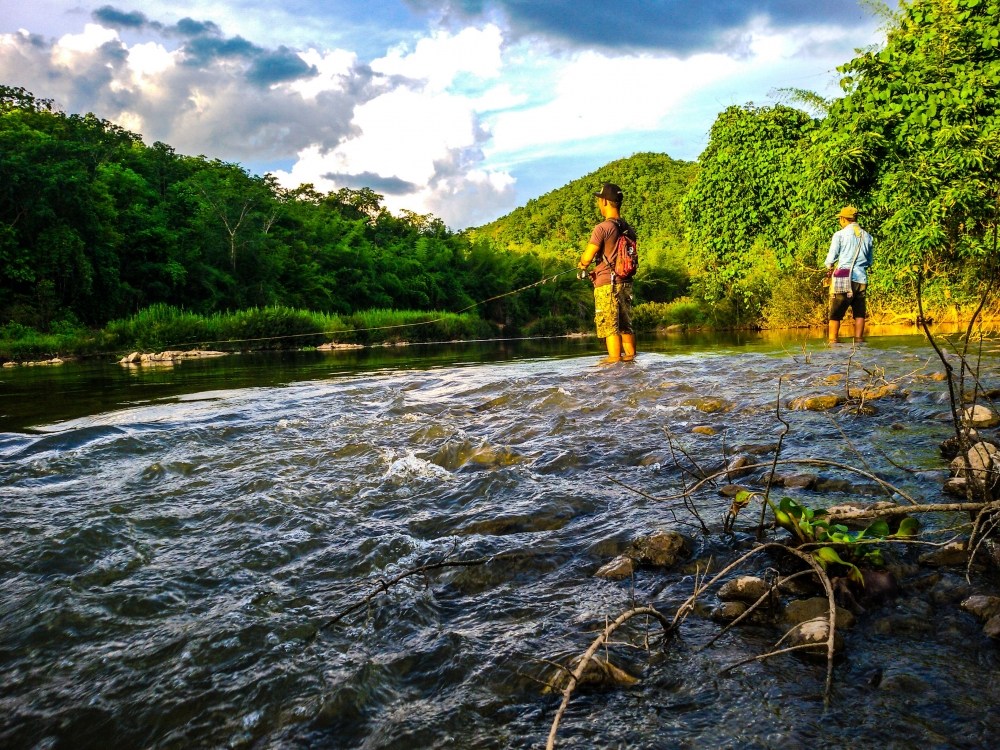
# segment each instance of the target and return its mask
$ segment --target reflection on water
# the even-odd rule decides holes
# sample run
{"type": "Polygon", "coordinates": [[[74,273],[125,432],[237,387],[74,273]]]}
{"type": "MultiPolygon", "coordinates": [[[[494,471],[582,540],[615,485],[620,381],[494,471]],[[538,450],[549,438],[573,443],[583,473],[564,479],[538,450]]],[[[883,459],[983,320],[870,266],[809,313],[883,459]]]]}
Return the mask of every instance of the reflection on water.
{"type": "MultiPolygon", "coordinates": [[[[557,702],[536,684],[548,662],[582,653],[606,621],[639,601],[671,614],[691,592],[693,568],[639,571],[633,581],[611,582],[591,575],[637,536],[665,527],[691,534],[698,559],[724,558],[751,536],[697,535],[682,507],[661,501],[692,481],[676,466],[683,454],[710,468],[743,450],[767,450],[783,429],[774,412],[779,377],[783,399],[831,391],[876,372],[900,383],[907,395],[876,403],[874,415],[856,416],[790,411],[782,458],[818,457],[868,466],[914,496],[937,500],[945,471],[936,446],[948,435],[946,388],[928,375],[941,369],[919,336],[875,337],[862,349],[823,346],[815,331],[800,338],[677,336],[646,342],[637,363],[600,369],[595,339],[241,356],[145,371],[88,363],[55,370],[2,372],[0,443],[0,591],[0,744],[6,747],[535,747],[543,745],[557,702]],[[487,564],[409,577],[335,626],[318,632],[320,624],[402,571],[447,556],[494,558],[487,564]]],[[[723,674],[723,668],[767,649],[781,633],[762,624],[730,633],[703,651],[720,626],[695,615],[663,650],[615,648],[615,658],[642,681],[628,690],[579,694],[564,719],[559,747],[856,747],[857,740],[890,746],[982,746],[998,662],[996,649],[956,604],[981,582],[966,583],[960,571],[922,571],[914,565],[915,577],[898,601],[862,617],[848,636],[849,657],[837,666],[833,709],[822,711],[823,668],[788,656],[723,674]]],[[[716,532],[728,501],[708,486],[693,499],[716,532]]],[[[845,500],[844,492],[787,491],[820,506],[845,500]]],[[[990,345],[981,376],[991,388],[997,379],[997,350],[990,345]]],[[[964,519],[944,516],[932,522],[943,530],[964,519]]]]}

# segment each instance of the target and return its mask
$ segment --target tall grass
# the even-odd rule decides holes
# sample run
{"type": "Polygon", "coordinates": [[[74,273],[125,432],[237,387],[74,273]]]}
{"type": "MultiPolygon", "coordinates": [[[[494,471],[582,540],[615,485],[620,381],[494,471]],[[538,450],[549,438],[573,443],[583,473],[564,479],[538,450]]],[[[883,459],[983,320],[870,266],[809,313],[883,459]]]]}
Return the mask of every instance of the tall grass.
{"type": "Polygon", "coordinates": [[[101,331],[91,331],[79,326],[63,331],[44,333],[14,323],[0,328],[0,360],[22,361],[60,356],[84,356],[90,354],[117,354],[133,351],[147,352],[195,348],[228,351],[301,348],[317,346],[327,342],[373,344],[379,343],[444,341],[492,337],[496,334],[490,324],[474,315],[412,311],[374,310],[342,316],[278,306],[217,313],[204,316],[164,304],[156,304],[128,318],[112,321],[101,331]]]}

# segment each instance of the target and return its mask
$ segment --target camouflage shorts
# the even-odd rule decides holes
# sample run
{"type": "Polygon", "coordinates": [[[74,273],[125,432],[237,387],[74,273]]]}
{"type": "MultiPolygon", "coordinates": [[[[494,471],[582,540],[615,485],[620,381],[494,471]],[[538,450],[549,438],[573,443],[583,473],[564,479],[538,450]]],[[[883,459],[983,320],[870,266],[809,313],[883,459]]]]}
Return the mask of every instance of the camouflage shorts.
{"type": "Polygon", "coordinates": [[[604,338],[616,334],[633,334],[631,314],[632,306],[632,282],[615,282],[615,283],[594,288],[595,306],[595,320],[598,338],[604,338]]]}

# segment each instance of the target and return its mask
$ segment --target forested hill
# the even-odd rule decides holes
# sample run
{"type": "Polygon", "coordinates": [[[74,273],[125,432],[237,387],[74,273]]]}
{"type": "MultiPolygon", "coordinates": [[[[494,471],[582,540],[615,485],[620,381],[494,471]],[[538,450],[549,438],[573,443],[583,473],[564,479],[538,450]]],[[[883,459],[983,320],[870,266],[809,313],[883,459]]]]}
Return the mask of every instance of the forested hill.
{"type": "Polygon", "coordinates": [[[578,257],[594,225],[600,220],[593,195],[605,181],[619,184],[626,198],[621,213],[638,231],[642,248],[649,252],[650,265],[657,265],[657,259],[663,251],[683,245],[681,204],[697,171],[696,163],[676,160],[665,154],[641,153],[608,164],[598,170],[573,181],[536,199],[529,200],[526,205],[495,221],[467,232],[472,239],[488,239],[498,246],[521,252],[531,251],[564,259],[578,257]]]}

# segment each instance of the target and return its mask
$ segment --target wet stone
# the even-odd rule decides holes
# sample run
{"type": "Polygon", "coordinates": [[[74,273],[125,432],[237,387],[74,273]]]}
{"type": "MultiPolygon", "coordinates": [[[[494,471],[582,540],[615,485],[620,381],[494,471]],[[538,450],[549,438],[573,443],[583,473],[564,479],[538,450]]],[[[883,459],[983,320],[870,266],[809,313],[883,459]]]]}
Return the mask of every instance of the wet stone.
{"type": "Polygon", "coordinates": [[[724,601],[711,611],[711,619],[720,622],[731,622],[747,612],[748,606],[745,602],[739,601],[724,601]]]}
{"type": "Polygon", "coordinates": [[[845,398],[840,395],[827,394],[829,395],[802,396],[792,399],[787,405],[790,410],[825,411],[835,408],[845,402],[845,398]]]}
{"type": "Polygon", "coordinates": [[[687,556],[690,551],[690,545],[683,535],[675,531],[658,531],[649,536],[638,539],[634,542],[627,554],[640,564],[658,567],[671,567],[680,559],[687,556]]]}
{"type": "Polygon", "coordinates": [[[743,491],[752,492],[751,488],[736,484],[727,484],[719,489],[719,494],[725,497],[734,497],[743,491]]]}
{"type": "Polygon", "coordinates": [[[984,626],[984,633],[989,637],[993,639],[1000,639],[1000,615],[996,615],[986,622],[984,626]]]}
{"type": "Polygon", "coordinates": [[[919,558],[920,563],[932,566],[954,566],[965,565],[968,560],[968,553],[965,542],[960,540],[956,540],[932,551],[922,554],[919,558]]]}
{"type": "Polygon", "coordinates": [[[980,404],[975,405],[967,408],[963,411],[963,422],[977,428],[991,428],[1000,425],[1000,415],[988,407],[980,404]]]}
{"type": "Polygon", "coordinates": [[[961,604],[961,608],[965,611],[971,614],[981,621],[986,621],[1000,614],[1000,597],[987,595],[974,595],[965,599],[961,604]]]}
{"type": "Polygon", "coordinates": [[[680,403],[684,406],[690,406],[704,413],[713,413],[729,411],[732,407],[731,403],[725,399],[710,397],[697,397],[686,399],[680,403]]]}
{"type": "Polygon", "coordinates": [[[753,603],[769,592],[770,586],[762,579],[755,576],[741,576],[723,584],[719,589],[718,598],[722,601],[741,601],[753,603]]]}
{"type": "MultiPolygon", "coordinates": [[[[797,624],[818,618],[828,618],[829,608],[828,598],[818,596],[813,598],[792,601],[786,605],[784,612],[784,619],[790,624],[797,624]]],[[[854,626],[856,619],[853,613],[848,610],[838,606],[836,607],[835,622],[836,628],[850,629],[854,626]]]]}
{"type": "Polygon", "coordinates": [[[704,425],[700,425],[692,428],[691,432],[695,434],[699,434],[707,436],[713,436],[717,434],[715,429],[709,426],[704,425]]]}
{"type": "Polygon", "coordinates": [[[853,488],[852,484],[848,480],[840,479],[821,479],[816,482],[815,489],[821,492],[835,492],[848,493],[852,492],[853,488]]]}
{"type": "Polygon", "coordinates": [[[785,488],[790,489],[813,489],[816,485],[818,477],[812,474],[800,473],[802,474],[782,475],[782,483],[785,488]]]}
{"type": "Polygon", "coordinates": [[[620,555],[604,565],[594,573],[595,577],[613,580],[617,580],[629,577],[635,572],[635,561],[630,557],[626,555],[620,555]]]}
{"type": "MultiPolygon", "coordinates": [[[[819,617],[795,625],[789,632],[786,638],[787,646],[802,646],[813,645],[815,648],[805,648],[800,653],[815,658],[826,658],[828,648],[827,643],[829,636],[829,623],[827,617],[819,617]]],[[[834,654],[842,653],[844,646],[844,640],[839,631],[834,631],[834,654]]]]}
{"type": "Polygon", "coordinates": [[[727,466],[727,478],[731,481],[745,476],[751,472],[753,468],[746,468],[754,462],[749,456],[741,455],[733,458],[727,466]]]}

